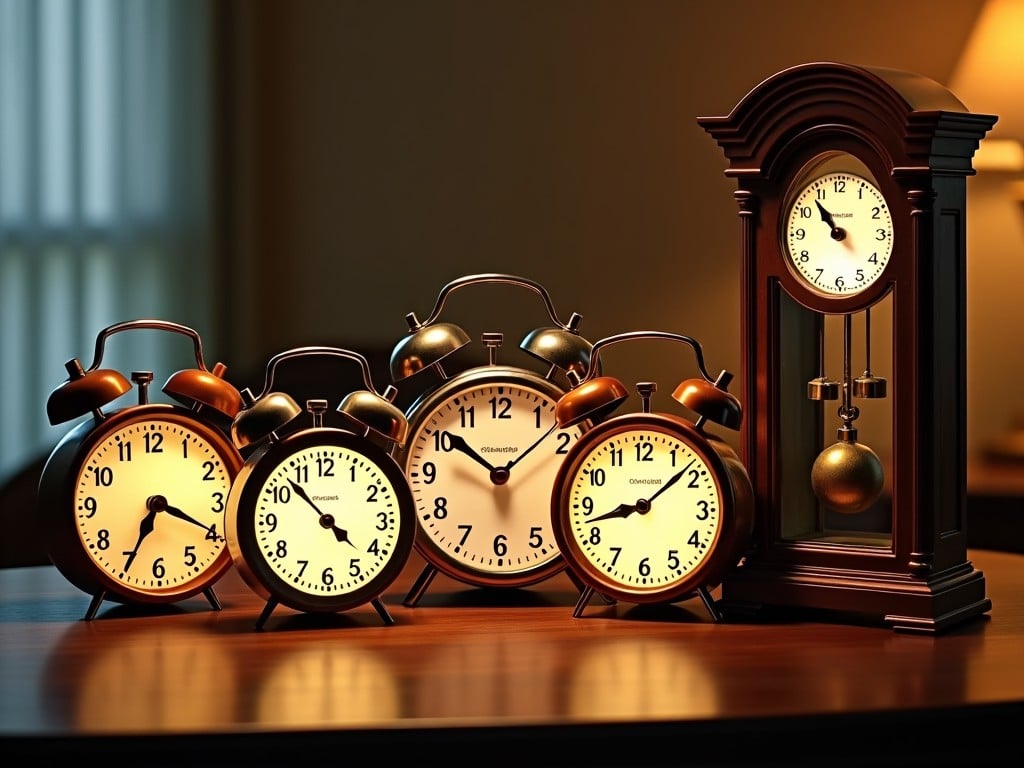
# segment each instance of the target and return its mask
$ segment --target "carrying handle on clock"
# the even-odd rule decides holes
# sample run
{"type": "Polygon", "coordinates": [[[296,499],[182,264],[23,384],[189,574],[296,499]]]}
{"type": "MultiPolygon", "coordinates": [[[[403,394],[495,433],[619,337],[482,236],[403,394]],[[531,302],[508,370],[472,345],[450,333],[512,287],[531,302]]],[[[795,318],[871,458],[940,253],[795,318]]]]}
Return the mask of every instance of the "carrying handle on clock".
{"type": "Polygon", "coordinates": [[[303,411],[291,396],[283,392],[272,391],[276,371],[282,362],[302,357],[318,356],[339,357],[356,362],[360,367],[365,389],[352,391],[342,399],[336,410],[355,425],[364,434],[372,432],[399,445],[403,443],[407,434],[407,421],[405,415],[393,403],[398,390],[390,384],[379,394],[374,387],[368,361],[361,353],[342,348],[329,346],[305,346],[290,349],[277,354],[268,361],[263,391],[257,397],[246,387],[240,393],[245,408],[236,416],[231,428],[232,437],[237,447],[242,448],[270,436],[298,416],[303,411]]]}
{"type": "Polygon", "coordinates": [[[458,325],[438,321],[447,299],[457,290],[473,285],[492,283],[515,285],[534,291],[541,297],[552,326],[539,328],[527,334],[519,346],[527,353],[551,366],[548,377],[556,371],[585,370],[589,362],[591,345],[579,335],[578,328],[582,316],[574,312],[566,323],[559,319],[549,294],[539,283],[524,277],[502,273],[480,273],[459,278],[450,282],[441,289],[431,313],[425,321],[420,321],[414,312],[407,313],[406,320],[409,326],[409,335],[400,340],[393,350],[390,360],[392,380],[398,381],[429,367],[440,370],[440,361],[469,342],[469,335],[458,325]]]}
{"type": "MultiPolygon", "coordinates": [[[[637,339],[662,339],[689,345],[693,350],[701,377],[683,380],[673,392],[673,398],[699,415],[698,427],[708,420],[733,430],[738,430],[742,420],[742,408],[736,397],[726,390],[733,377],[731,373],[723,369],[717,377],[712,377],[706,368],[701,345],[694,337],[663,331],[650,330],[626,332],[606,337],[594,343],[588,368],[583,376],[572,370],[569,374],[573,387],[556,403],[556,421],[561,429],[588,419],[597,422],[606,417],[628,398],[628,391],[621,381],[611,376],[599,375],[601,350],[614,344],[637,339]]],[[[656,387],[652,382],[638,385],[644,400],[645,413],[650,407],[650,396],[656,387]]]]}
{"type": "Polygon", "coordinates": [[[208,406],[229,417],[235,417],[241,406],[241,396],[237,389],[223,378],[227,366],[219,362],[210,370],[204,362],[201,337],[193,328],[166,320],[143,318],[114,324],[101,330],[97,336],[93,361],[87,370],[76,357],[64,363],[70,378],[50,394],[47,403],[47,412],[50,423],[55,425],[92,412],[101,417],[101,408],[129,391],[132,387],[127,378],[117,370],[100,368],[107,338],[124,331],[146,329],[177,333],[192,339],[197,368],[179,371],[171,375],[163,387],[163,391],[188,407],[197,409],[202,406],[208,406]]]}

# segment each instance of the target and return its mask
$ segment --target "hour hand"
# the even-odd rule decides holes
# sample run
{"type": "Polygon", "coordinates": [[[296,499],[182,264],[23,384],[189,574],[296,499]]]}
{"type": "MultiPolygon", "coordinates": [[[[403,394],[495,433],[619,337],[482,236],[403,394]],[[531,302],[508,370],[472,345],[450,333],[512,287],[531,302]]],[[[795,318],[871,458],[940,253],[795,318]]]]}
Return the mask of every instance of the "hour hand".
{"type": "Polygon", "coordinates": [[[836,226],[832,214],[824,207],[820,201],[815,200],[821,219],[825,223],[829,226],[831,237],[835,240],[839,241],[845,238],[845,230],[836,226]]]}
{"type": "Polygon", "coordinates": [[[491,472],[495,470],[494,466],[472,448],[463,437],[447,431],[443,433],[443,437],[447,437],[449,445],[454,449],[466,455],[491,472]]]}
{"type": "Polygon", "coordinates": [[[637,505],[633,504],[623,504],[618,505],[615,509],[594,518],[590,518],[590,522],[595,522],[610,519],[627,517],[637,511],[637,505]]]}

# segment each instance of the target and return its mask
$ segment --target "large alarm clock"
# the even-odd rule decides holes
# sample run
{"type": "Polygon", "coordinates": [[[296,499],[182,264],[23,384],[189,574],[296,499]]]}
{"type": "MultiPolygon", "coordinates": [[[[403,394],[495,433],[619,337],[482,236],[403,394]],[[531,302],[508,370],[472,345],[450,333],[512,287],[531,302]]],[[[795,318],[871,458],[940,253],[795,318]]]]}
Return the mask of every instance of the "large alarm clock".
{"type": "Polygon", "coordinates": [[[577,333],[581,316],[574,313],[566,323],[559,320],[547,291],[535,281],[514,275],[485,273],[462,277],[444,285],[428,318],[421,322],[413,312],[406,316],[410,331],[393,349],[390,362],[393,381],[400,381],[429,368],[438,378],[408,407],[409,437],[399,455],[413,493],[417,523],[416,550],[427,563],[404,600],[407,606],[416,605],[438,572],[475,587],[512,588],[534,584],[565,569],[551,527],[548,507],[552,477],[571,446],[588,424],[557,425],[554,406],[568,387],[567,372],[586,368],[591,345],[577,333]],[[546,373],[521,365],[500,364],[497,359],[504,333],[489,331],[481,336],[488,355],[486,364],[470,366],[450,376],[441,363],[470,341],[462,327],[438,320],[450,294],[465,287],[496,283],[525,288],[541,295],[552,324],[530,332],[519,346],[548,367],[546,373]]]}
{"type": "Polygon", "coordinates": [[[880,624],[899,630],[934,633],[990,611],[984,577],[966,557],[966,177],[973,174],[972,157],[995,117],[970,113],[942,84],[913,73],[832,62],[814,62],[783,70],[755,86],[727,116],[697,119],[722,148],[729,164],[725,175],[736,180],[741,235],[743,399],[748,410],[741,444],[757,498],[757,527],[751,553],[723,579],[721,606],[732,614],[793,613],[880,624]]]}
{"type": "Polygon", "coordinates": [[[556,405],[557,422],[563,428],[587,419],[595,423],[569,450],[555,477],[551,497],[551,514],[555,537],[572,573],[585,585],[573,614],[579,618],[593,595],[636,603],[670,603],[699,595],[714,621],[721,619],[711,592],[748,547],[753,523],[752,487],[746,471],[732,447],[705,427],[708,421],[733,430],[740,428],[742,407],[726,387],[733,377],[727,370],[712,378],[705,367],[701,345],[692,337],[660,331],[633,331],[604,338],[594,343],[589,370],[556,405]],[[628,391],[618,378],[597,374],[601,350],[617,343],[644,339],[670,340],[693,348],[702,377],[684,379],[675,389],[672,397],[698,417],[694,421],[680,414],[654,411],[651,404],[656,382],[638,382],[641,411],[608,416],[628,399],[628,391]]]}
{"type": "Polygon", "coordinates": [[[252,449],[232,486],[227,506],[228,548],[243,579],[266,603],[254,626],[261,630],[279,603],[300,612],[325,614],[351,610],[363,604],[371,605],[386,625],[395,621],[381,599],[385,590],[397,578],[412,552],[415,527],[412,499],[406,478],[390,452],[406,438],[407,422],[403,412],[392,402],[398,391],[390,384],[382,394],[374,390],[368,360],[357,352],[336,347],[308,346],[283,351],[269,359],[263,391],[257,397],[247,387],[241,391],[243,406],[231,426],[232,439],[240,449],[252,449]],[[286,392],[274,390],[275,374],[284,362],[313,357],[343,358],[359,364],[365,388],[347,393],[338,406],[346,427],[325,425],[326,399],[310,399],[306,404],[309,422],[297,429],[293,423],[304,412],[286,392]]]}
{"type": "Polygon", "coordinates": [[[85,370],[77,358],[65,363],[69,378],[49,395],[46,408],[50,423],[55,425],[86,416],[57,443],[43,468],[38,487],[38,512],[50,559],[70,582],[93,597],[84,618],[93,619],[104,600],[142,604],[179,602],[202,591],[214,609],[221,607],[212,586],[232,564],[224,534],[224,514],[230,487],[243,461],[220,423],[235,416],[241,405],[240,393],[222,377],[226,369],[220,362],[208,371],[204,362],[200,335],[192,328],[163,320],[140,319],[109,326],[98,333],[93,363],[85,370]],[[130,375],[138,390],[138,402],[109,412],[102,409],[133,389],[127,378],[117,370],[101,368],[105,344],[113,334],[144,328],[186,335],[193,343],[197,367],[172,374],[162,389],[179,403],[150,403],[148,399],[153,372],[137,370],[130,375]]]}

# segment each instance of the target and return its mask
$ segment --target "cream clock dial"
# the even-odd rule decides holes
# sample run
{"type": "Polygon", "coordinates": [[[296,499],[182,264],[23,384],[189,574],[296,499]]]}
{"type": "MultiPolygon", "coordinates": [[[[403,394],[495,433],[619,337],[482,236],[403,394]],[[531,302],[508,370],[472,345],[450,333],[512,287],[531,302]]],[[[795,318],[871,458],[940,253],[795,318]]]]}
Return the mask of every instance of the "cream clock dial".
{"type": "Polygon", "coordinates": [[[585,561],[589,573],[599,580],[599,589],[609,594],[641,603],[653,597],[661,601],[704,583],[693,581],[717,546],[722,522],[722,498],[715,471],[709,464],[709,457],[675,431],[640,419],[601,438],[581,453],[568,470],[562,493],[563,534],[567,551],[572,549],[574,561],[585,561]]]}
{"type": "Polygon", "coordinates": [[[228,559],[223,524],[228,493],[236,467],[215,444],[209,433],[186,419],[169,414],[131,421],[107,433],[85,454],[75,482],[74,503],[79,536],[86,551],[98,567],[118,583],[138,592],[173,595],[192,588],[198,576],[212,569],[223,570],[228,559]]]}
{"type": "Polygon", "coordinates": [[[244,581],[269,602],[259,627],[278,602],[302,612],[336,612],[372,602],[384,618],[386,612],[378,601],[385,588],[397,577],[411,552],[414,533],[411,501],[402,471],[389,454],[365,438],[343,430],[320,427],[299,432],[271,442],[248,458],[229,499],[229,547],[244,581]]]}
{"type": "Polygon", "coordinates": [[[817,292],[829,296],[845,296],[859,293],[874,284],[884,272],[893,252],[893,223],[891,213],[883,195],[877,187],[862,176],[845,172],[829,172],[814,178],[799,189],[785,213],[786,218],[784,230],[785,250],[789,265],[796,276],[817,292]]]}
{"type": "Polygon", "coordinates": [[[454,390],[440,390],[438,397],[425,404],[420,414],[409,419],[415,426],[407,445],[405,465],[416,507],[420,536],[417,543],[437,566],[454,577],[483,584],[529,582],[563,567],[551,526],[549,511],[551,484],[561,460],[582,431],[580,427],[557,429],[554,408],[562,392],[553,383],[521,373],[512,376],[492,373],[454,390]]]}

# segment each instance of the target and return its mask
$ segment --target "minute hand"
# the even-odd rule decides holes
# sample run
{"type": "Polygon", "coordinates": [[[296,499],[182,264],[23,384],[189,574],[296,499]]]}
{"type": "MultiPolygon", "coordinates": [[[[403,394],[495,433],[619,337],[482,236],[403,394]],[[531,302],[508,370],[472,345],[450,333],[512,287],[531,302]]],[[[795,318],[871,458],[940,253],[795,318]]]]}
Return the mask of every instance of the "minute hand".
{"type": "Polygon", "coordinates": [[[681,478],[690,468],[696,460],[692,459],[689,463],[670,478],[652,495],[647,499],[648,503],[652,503],[656,498],[681,479],[681,478]]]}

